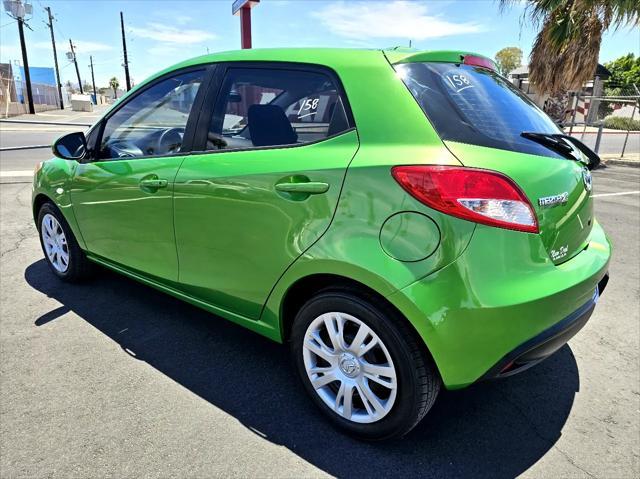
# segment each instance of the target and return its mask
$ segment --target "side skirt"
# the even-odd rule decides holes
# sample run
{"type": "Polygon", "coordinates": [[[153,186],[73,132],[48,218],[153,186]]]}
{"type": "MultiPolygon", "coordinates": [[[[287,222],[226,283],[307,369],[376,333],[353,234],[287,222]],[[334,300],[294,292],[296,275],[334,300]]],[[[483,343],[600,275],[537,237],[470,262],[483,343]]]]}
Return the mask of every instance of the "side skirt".
{"type": "Polygon", "coordinates": [[[163,284],[111,262],[103,258],[87,253],[87,258],[96,263],[139,282],[177,298],[211,313],[217,315],[264,336],[277,342],[282,342],[280,331],[263,322],[254,320],[228,311],[188,295],[181,291],[163,284]]]}

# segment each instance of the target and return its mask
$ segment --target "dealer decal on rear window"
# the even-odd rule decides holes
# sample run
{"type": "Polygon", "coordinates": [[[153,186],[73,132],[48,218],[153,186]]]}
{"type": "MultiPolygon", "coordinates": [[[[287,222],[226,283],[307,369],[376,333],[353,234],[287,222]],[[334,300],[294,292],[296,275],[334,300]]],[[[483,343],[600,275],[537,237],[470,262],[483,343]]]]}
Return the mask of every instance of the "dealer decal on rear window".
{"type": "Polygon", "coordinates": [[[445,73],[444,77],[449,86],[454,89],[455,92],[458,93],[466,89],[473,87],[469,78],[464,74],[458,71],[454,70],[445,73]]]}
{"type": "Polygon", "coordinates": [[[301,102],[300,108],[298,112],[298,119],[299,119],[316,114],[317,112],[319,102],[319,98],[313,99],[309,98],[301,102]]]}

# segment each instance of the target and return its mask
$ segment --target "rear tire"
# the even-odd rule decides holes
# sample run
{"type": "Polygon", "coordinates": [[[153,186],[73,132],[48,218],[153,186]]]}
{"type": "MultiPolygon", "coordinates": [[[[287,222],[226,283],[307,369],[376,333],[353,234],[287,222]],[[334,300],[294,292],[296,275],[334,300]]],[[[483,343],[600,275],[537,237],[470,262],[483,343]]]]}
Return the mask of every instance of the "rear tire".
{"type": "Polygon", "coordinates": [[[41,207],[38,213],[37,224],[41,246],[48,265],[52,272],[63,281],[72,282],[78,282],[90,277],[92,270],[92,265],[78,244],[74,235],[64,217],[56,206],[50,202],[46,202],[41,207]]]}
{"type": "Polygon", "coordinates": [[[313,401],[338,428],[360,439],[369,440],[381,440],[403,436],[415,427],[433,405],[441,387],[440,377],[431,359],[419,343],[420,339],[396,312],[355,291],[328,291],[320,293],[309,300],[299,311],[292,326],[291,349],[294,364],[305,389],[313,401]]]}

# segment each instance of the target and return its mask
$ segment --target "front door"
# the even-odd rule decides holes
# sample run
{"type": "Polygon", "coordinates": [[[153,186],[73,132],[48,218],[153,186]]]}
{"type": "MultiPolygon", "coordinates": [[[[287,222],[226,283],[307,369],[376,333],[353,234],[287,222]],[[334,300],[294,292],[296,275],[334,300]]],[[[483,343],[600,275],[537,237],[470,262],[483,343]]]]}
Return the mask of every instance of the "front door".
{"type": "Polygon", "coordinates": [[[190,294],[226,310],[256,320],[271,289],[288,266],[320,237],[328,227],[336,207],[347,167],[358,147],[357,135],[336,79],[328,72],[318,69],[292,69],[263,65],[255,68],[229,67],[224,75],[210,123],[205,148],[209,152],[188,156],[180,169],[175,184],[175,227],[180,269],[179,285],[190,294]]]}
{"type": "Polygon", "coordinates": [[[92,159],[77,166],[70,192],[75,215],[88,250],[93,254],[160,280],[176,282],[178,273],[173,218],[173,193],[175,176],[185,157],[183,141],[194,120],[189,119],[199,88],[205,76],[205,70],[201,69],[179,73],[156,81],[126,102],[105,119],[92,159]]]}

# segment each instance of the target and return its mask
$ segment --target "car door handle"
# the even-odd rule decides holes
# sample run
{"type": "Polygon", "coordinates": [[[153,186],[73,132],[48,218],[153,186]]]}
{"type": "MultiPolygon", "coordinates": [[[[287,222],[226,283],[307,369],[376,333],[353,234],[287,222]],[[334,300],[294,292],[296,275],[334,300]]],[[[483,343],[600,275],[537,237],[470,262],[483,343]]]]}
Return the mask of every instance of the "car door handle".
{"type": "Polygon", "coordinates": [[[286,182],[279,183],[275,185],[276,190],[281,192],[294,193],[315,194],[321,194],[326,193],[329,189],[329,183],[308,181],[309,182],[300,182],[296,183],[286,182]]]}
{"type": "Polygon", "coordinates": [[[164,179],[144,179],[139,182],[141,187],[148,188],[164,188],[168,186],[168,180],[164,179]]]}

